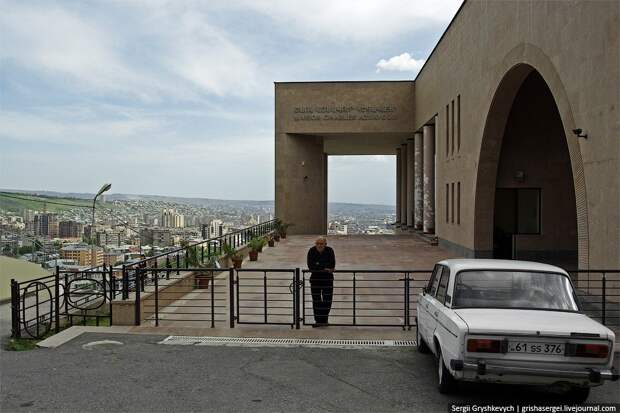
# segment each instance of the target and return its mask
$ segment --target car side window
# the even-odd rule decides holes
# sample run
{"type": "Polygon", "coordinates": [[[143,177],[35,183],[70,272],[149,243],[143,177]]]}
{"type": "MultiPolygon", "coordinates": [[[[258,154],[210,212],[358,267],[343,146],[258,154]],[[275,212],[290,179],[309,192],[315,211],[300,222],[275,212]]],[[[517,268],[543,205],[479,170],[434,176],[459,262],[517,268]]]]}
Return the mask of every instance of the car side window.
{"type": "Polygon", "coordinates": [[[430,293],[431,296],[435,296],[438,288],[439,283],[442,273],[442,266],[438,265],[435,268],[430,293]]]}
{"type": "Polygon", "coordinates": [[[445,301],[447,288],[449,280],[450,274],[449,268],[445,267],[444,267],[442,271],[442,276],[440,281],[438,285],[437,291],[436,298],[439,302],[443,304],[445,301]]]}

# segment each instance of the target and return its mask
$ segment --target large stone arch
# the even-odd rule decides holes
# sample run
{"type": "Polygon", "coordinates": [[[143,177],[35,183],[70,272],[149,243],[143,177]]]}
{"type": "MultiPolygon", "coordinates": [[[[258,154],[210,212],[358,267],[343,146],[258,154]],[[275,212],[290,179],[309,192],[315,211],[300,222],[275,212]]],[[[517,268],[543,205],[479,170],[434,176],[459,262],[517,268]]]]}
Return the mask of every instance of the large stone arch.
{"type": "Polygon", "coordinates": [[[493,216],[495,197],[495,188],[500,154],[506,125],[514,99],[527,76],[536,71],[542,76],[553,96],[563,125],[566,142],[570,158],[575,194],[577,225],[578,268],[588,268],[589,254],[587,198],[583,165],[578,139],[571,131],[576,127],[567,94],[559,75],[550,59],[536,46],[524,43],[516,47],[506,55],[494,72],[498,77],[490,84],[498,86],[490,91],[489,104],[482,137],[476,178],[474,224],[474,247],[476,256],[491,256],[493,248],[493,216]]]}

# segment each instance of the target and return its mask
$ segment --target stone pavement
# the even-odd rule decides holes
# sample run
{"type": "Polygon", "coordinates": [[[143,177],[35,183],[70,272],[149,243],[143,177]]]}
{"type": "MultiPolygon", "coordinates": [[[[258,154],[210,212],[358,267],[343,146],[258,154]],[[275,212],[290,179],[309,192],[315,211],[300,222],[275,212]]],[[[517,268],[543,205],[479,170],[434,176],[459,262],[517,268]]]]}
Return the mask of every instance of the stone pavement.
{"type": "MultiPolygon", "coordinates": [[[[430,270],[437,261],[452,256],[448,252],[437,246],[432,246],[412,234],[396,235],[368,235],[328,236],[328,243],[336,252],[337,270],[430,270]]],[[[273,248],[265,247],[258,261],[252,262],[246,259],[242,265],[245,270],[256,269],[257,271],[239,272],[240,318],[243,322],[260,323],[264,321],[264,273],[259,269],[283,269],[306,268],[306,253],[317,237],[313,235],[294,235],[280,241],[273,248]]],[[[358,274],[356,276],[356,324],[392,324],[399,325],[404,323],[403,295],[404,285],[402,273],[378,274],[358,274]]],[[[211,299],[211,289],[193,290],[161,311],[159,325],[167,327],[190,327],[199,328],[210,325],[211,299]]],[[[294,273],[267,272],[268,311],[268,322],[291,323],[293,319],[291,285],[294,273]]],[[[334,300],[330,319],[332,323],[353,324],[353,273],[337,274],[334,289],[334,300]]],[[[215,279],[215,326],[222,327],[228,325],[228,273],[224,272],[215,279]]],[[[312,302],[307,273],[302,296],[306,324],[312,324],[312,302]]],[[[430,273],[413,275],[418,280],[411,284],[413,299],[411,305],[410,322],[413,323],[415,315],[415,299],[430,273]]],[[[145,324],[154,325],[153,316],[145,324]]]]}

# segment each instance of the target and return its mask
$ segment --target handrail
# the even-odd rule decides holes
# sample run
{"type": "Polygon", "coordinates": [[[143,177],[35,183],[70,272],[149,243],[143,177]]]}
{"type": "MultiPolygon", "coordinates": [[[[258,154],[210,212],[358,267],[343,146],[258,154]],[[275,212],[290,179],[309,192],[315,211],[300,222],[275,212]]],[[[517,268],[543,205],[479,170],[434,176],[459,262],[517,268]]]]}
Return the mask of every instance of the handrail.
{"type": "Polygon", "coordinates": [[[175,254],[190,248],[202,245],[203,244],[227,238],[259,227],[275,223],[277,221],[274,219],[269,221],[240,229],[223,235],[211,238],[192,244],[170,251],[165,252],[151,257],[148,257],[142,260],[129,264],[125,266],[126,269],[143,264],[149,261],[175,254]]]}

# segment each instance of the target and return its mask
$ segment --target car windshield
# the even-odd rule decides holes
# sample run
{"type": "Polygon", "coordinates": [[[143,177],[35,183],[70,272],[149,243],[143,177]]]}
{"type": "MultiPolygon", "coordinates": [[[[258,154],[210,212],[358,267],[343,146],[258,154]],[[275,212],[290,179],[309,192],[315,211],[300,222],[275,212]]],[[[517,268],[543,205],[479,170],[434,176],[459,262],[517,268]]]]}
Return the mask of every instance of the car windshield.
{"type": "Polygon", "coordinates": [[[573,289],[567,276],[559,273],[550,273],[519,271],[474,270],[470,271],[462,271],[457,274],[454,290],[453,308],[509,308],[578,311],[578,306],[575,298],[573,289]]]}

